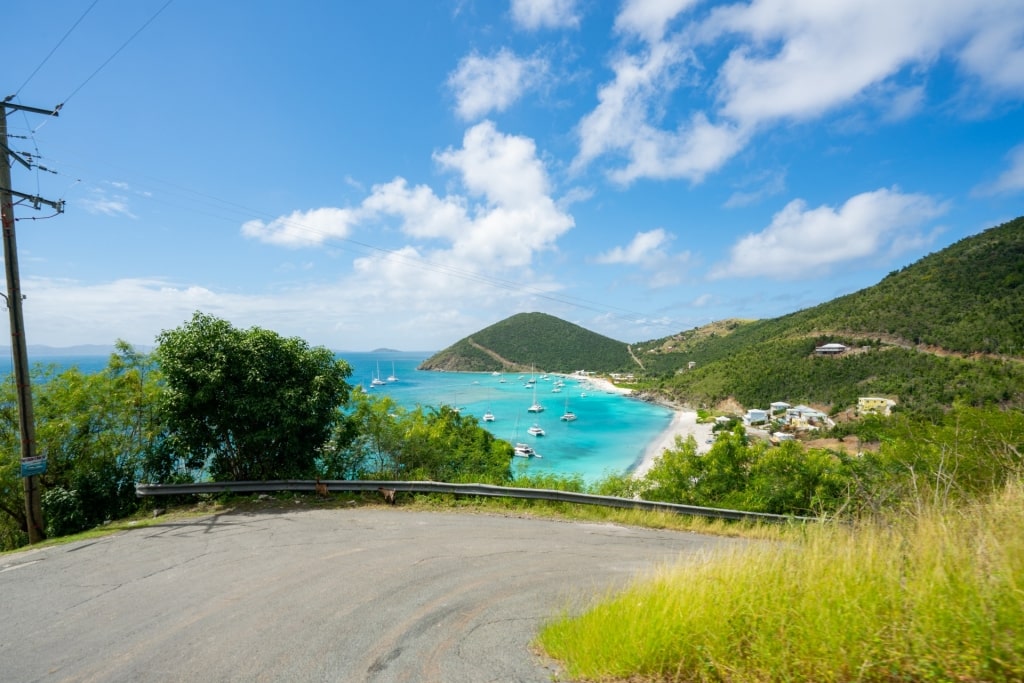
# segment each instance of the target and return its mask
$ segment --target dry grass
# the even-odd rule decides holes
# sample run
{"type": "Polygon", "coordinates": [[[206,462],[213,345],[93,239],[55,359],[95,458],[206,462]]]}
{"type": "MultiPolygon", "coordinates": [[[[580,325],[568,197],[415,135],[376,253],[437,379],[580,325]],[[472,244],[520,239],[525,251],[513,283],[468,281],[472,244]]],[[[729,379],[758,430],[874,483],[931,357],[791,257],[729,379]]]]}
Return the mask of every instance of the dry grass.
{"type": "Polygon", "coordinates": [[[1024,679],[1024,487],[1019,481],[991,501],[964,509],[931,512],[890,525],[808,527],[798,543],[759,545],[734,550],[702,562],[666,568],[617,595],[609,597],[579,617],[564,616],[543,629],[539,643],[551,655],[564,661],[571,676],[593,680],[710,681],[1019,681],[1024,679]]]}

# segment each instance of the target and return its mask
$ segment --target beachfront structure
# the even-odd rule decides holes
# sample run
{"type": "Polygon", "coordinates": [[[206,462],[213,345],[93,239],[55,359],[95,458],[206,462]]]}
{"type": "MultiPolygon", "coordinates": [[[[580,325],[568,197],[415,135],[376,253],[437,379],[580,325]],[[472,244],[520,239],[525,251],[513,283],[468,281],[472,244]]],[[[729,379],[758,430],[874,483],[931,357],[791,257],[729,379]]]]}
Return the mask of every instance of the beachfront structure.
{"type": "Polygon", "coordinates": [[[877,397],[858,397],[857,412],[862,415],[869,414],[880,414],[886,416],[890,415],[892,408],[896,405],[896,401],[887,398],[877,397]]]}
{"type": "Polygon", "coordinates": [[[828,343],[821,346],[816,347],[815,354],[820,355],[838,355],[843,353],[848,350],[848,347],[840,343],[828,343]]]}

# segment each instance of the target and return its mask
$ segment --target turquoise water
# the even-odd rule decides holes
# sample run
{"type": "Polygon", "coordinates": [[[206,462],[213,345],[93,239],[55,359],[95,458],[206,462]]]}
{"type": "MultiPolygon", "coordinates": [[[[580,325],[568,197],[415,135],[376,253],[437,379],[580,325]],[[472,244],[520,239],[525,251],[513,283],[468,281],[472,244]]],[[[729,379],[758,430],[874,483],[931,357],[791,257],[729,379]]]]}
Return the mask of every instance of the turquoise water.
{"type": "Polygon", "coordinates": [[[368,388],[379,367],[381,378],[385,379],[394,371],[399,381],[366,390],[373,394],[388,395],[403,407],[449,405],[480,419],[488,409],[495,414],[495,422],[480,423],[500,439],[530,443],[542,457],[528,459],[516,458],[514,464],[529,471],[580,475],[587,481],[594,481],[609,473],[624,473],[639,464],[649,444],[669,426],[674,413],[664,407],[606,392],[573,377],[562,378],[565,384],[560,393],[553,392],[556,375],[536,382],[536,399],[546,409],[539,415],[527,412],[534,399],[534,391],[524,386],[529,374],[514,373],[496,377],[488,373],[452,373],[419,371],[414,369],[430,354],[378,353],[341,353],[342,357],[354,367],[350,382],[368,388]],[[536,422],[547,432],[544,437],[533,437],[526,430],[536,422]],[[568,408],[578,416],[576,421],[564,422],[559,419],[568,403],[568,408]]]}
{"type": "MultiPolygon", "coordinates": [[[[515,458],[513,465],[526,471],[581,475],[585,481],[592,482],[609,473],[623,473],[638,465],[648,446],[670,425],[672,413],[668,408],[609,393],[574,378],[563,378],[565,385],[559,394],[553,392],[556,375],[536,382],[536,399],[546,410],[536,415],[526,411],[534,399],[534,391],[525,387],[519,373],[503,375],[504,383],[489,373],[454,373],[417,371],[417,366],[431,354],[393,352],[371,353],[342,352],[337,355],[354,367],[349,383],[363,386],[371,393],[391,396],[402,407],[450,405],[480,419],[488,409],[494,413],[496,421],[480,424],[500,439],[531,444],[542,458],[515,458]],[[382,380],[394,372],[399,381],[369,389],[372,378],[377,374],[378,364],[382,380]],[[535,422],[547,432],[543,437],[530,436],[526,431],[535,422]],[[575,422],[564,422],[559,419],[567,407],[578,416],[575,422]]],[[[83,373],[102,371],[108,360],[107,356],[56,356],[32,358],[31,363],[54,364],[62,369],[76,364],[83,373]]],[[[12,365],[8,359],[0,359],[0,373],[9,374],[12,365]]]]}

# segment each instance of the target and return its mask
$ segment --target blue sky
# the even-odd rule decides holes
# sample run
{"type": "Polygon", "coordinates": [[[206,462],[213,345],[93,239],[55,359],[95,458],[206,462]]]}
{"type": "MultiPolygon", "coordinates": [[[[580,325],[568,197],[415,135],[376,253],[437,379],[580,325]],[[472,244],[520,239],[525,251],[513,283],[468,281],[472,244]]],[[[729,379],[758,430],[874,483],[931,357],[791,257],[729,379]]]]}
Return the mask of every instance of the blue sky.
{"type": "Polygon", "coordinates": [[[152,344],[159,331],[180,326],[198,309],[243,327],[260,326],[338,350],[435,350],[520,311],[543,311],[628,343],[657,338],[721,319],[779,316],[874,284],[894,269],[1024,212],[1024,7],[1019,0],[758,0],[730,3],[693,0],[465,0],[356,2],[20,0],[5,8],[4,94],[20,105],[48,108],[64,103],[59,118],[10,112],[11,148],[32,157],[40,168],[12,167],[15,190],[67,201],[64,215],[21,205],[16,208],[27,339],[30,344],[152,344]]]}

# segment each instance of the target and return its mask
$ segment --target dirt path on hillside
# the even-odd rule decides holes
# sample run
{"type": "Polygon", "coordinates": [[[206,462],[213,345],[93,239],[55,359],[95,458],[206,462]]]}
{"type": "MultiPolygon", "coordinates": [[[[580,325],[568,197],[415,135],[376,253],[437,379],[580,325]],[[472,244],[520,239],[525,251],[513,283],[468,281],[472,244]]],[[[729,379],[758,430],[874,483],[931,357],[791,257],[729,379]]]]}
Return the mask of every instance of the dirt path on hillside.
{"type": "Polygon", "coordinates": [[[631,345],[627,344],[627,348],[631,357],[634,361],[640,368],[642,370],[646,370],[643,364],[637,356],[635,355],[631,345]]]}
{"type": "Polygon", "coordinates": [[[472,338],[468,338],[468,343],[475,348],[481,351],[500,363],[505,368],[516,371],[525,371],[530,369],[523,365],[518,364],[503,357],[489,348],[483,346],[476,342],[472,338]]]}

